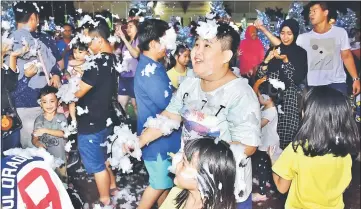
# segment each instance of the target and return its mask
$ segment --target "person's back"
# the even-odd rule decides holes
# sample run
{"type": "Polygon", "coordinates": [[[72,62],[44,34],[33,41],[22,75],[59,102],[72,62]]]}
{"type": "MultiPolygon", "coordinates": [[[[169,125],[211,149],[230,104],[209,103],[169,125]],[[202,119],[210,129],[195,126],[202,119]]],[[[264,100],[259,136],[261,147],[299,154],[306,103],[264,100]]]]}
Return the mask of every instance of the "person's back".
{"type": "Polygon", "coordinates": [[[97,67],[90,70],[84,72],[82,79],[84,81],[93,87],[84,97],[79,99],[78,106],[85,110],[87,108],[89,112],[80,116],[78,122],[79,126],[78,129],[79,133],[94,133],[106,128],[106,121],[110,116],[109,108],[110,106],[111,98],[115,90],[114,76],[116,71],[111,69],[114,64],[113,60],[116,58],[111,54],[105,53],[101,53],[101,57],[95,60],[97,67]]]}
{"type": "Polygon", "coordinates": [[[292,146],[288,146],[283,152],[273,168],[273,170],[284,170],[280,166],[285,163],[292,165],[292,171],[287,171],[288,175],[293,177],[286,203],[286,208],[307,208],[312,209],[316,208],[321,209],[329,209],[344,208],[343,197],[343,193],[351,181],[352,176],[351,172],[352,162],[350,154],[344,157],[334,157],[333,154],[327,154],[323,156],[310,157],[305,155],[301,147],[298,147],[297,152],[293,150],[292,146]]]}
{"type": "MultiPolygon", "coordinates": [[[[164,66],[159,62],[152,59],[149,54],[150,49],[146,47],[147,51],[140,47],[142,51],[140,56],[135,75],[134,88],[138,108],[137,129],[138,136],[142,133],[143,127],[149,117],[156,117],[156,114],[159,114],[166,108],[170,101],[172,96],[172,87],[164,66]]],[[[167,158],[167,152],[176,152],[180,148],[179,144],[180,140],[180,131],[176,131],[168,136],[164,136],[159,140],[150,144],[141,151],[143,151],[142,155],[144,159],[151,160],[156,160],[159,153],[163,158],[167,158]]],[[[158,54],[158,55],[160,60],[163,56],[158,54]]]]}
{"type": "MultiPolygon", "coordinates": [[[[164,110],[170,102],[172,95],[172,89],[170,81],[166,73],[165,67],[158,61],[165,56],[166,47],[161,43],[160,38],[168,39],[165,35],[169,25],[165,22],[160,20],[153,19],[147,20],[140,24],[138,34],[139,42],[138,46],[141,52],[140,57],[135,74],[134,83],[134,91],[136,99],[138,112],[137,117],[137,131],[138,137],[143,131],[144,125],[149,118],[154,118],[164,110]]],[[[169,173],[168,168],[171,164],[169,160],[168,152],[177,152],[180,147],[180,129],[166,136],[162,136],[159,140],[150,143],[142,148],[142,157],[149,176],[149,185],[144,192],[138,207],[143,209],[150,208],[157,202],[158,206],[164,201],[164,197],[168,194],[168,190],[173,186],[173,181],[169,173]]]]}
{"type": "Polygon", "coordinates": [[[283,152],[272,168],[274,173],[273,178],[278,190],[282,193],[286,193],[289,189],[288,196],[286,201],[285,208],[320,209],[339,209],[344,208],[343,193],[351,181],[352,176],[351,172],[352,162],[350,154],[358,152],[360,140],[356,123],[353,118],[351,108],[347,98],[339,91],[327,86],[315,87],[305,95],[303,123],[300,128],[293,141],[283,152]]]}
{"type": "MultiPolygon", "coordinates": [[[[138,110],[137,133],[141,134],[145,123],[149,117],[154,117],[162,112],[166,108],[169,103],[172,96],[172,87],[169,79],[166,73],[164,66],[159,62],[155,62],[148,57],[141,54],[135,77],[135,83],[134,87],[138,110]],[[153,65],[157,68],[154,69],[154,74],[148,73],[149,77],[144,73],[144,69],[153,65]]],[[[180,131],[176,131],[169,136],[165,136],[161,139],[151,144],[143,149],[143,157],[156,158],[155,153],[162,153],[163,157],[165,157],[168,149],[171,151],[176,152],[179,148],[180,131]],[[171,141],[177,139],[179,139],[174,143],[170,143],[171,141]]]]}

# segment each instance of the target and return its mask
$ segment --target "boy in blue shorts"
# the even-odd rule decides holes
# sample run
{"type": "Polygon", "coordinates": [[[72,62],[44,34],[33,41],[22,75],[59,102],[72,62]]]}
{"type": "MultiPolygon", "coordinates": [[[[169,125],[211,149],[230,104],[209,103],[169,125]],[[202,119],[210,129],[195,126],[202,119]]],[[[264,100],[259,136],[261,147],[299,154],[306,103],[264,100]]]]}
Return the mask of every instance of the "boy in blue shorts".
{"type": "MultiPolygon", "coordinates": [[[[142,133],[143,127],[148,117],[156,117],[156,114],[160,114],[168,105],[171,99],[172,91],[169,78],[167,76],[165,67],[158,61],[165,57],[166,48],[160,43],[160,39],[165,35],[165,32],[169,27],[167,23],[161,20],[152,19],[146,20],[139,26],[138,32],[139,48],[141,52],[139,62],[137,66],[134,82],[134,90],[138,109],[137,122],[137,132],[139,136],[142,133]]],[[[178,130],[167,136],[163,136],[158,140],[150,143],[142,148],[142,156],[147,170],[149,174],[149,185],[144,192],[141,200],[137,209],[150,209],[156,203],[160,206],[168,194],[169,190],[173,185],[173,181],[169,174],[168,168],[171,164],[171,161],[166,153],[171,152],[176,153],[180,147],[180,138],[181,132],[178,130]]]]}

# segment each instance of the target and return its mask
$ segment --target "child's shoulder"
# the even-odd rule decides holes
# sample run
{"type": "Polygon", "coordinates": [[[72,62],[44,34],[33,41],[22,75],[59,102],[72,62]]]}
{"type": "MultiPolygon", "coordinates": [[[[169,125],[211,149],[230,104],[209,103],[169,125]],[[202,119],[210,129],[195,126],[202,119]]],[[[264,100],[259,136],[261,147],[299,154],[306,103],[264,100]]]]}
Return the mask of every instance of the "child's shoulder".
{"type": "Polygon", "coordinates": [[[200,79],[195,77],[186,77],[180,85],[179,88],[182,89],[194,89],[198,87],[195,85],[198,85],[200,81],[200,79]]]}
{"type": "Polygon", "coordinates": [[[272,106],[274,107],[271,107],[266,109],[262,108],[261,111],[263,113],[277,114],[277,110],[276,107],[272,106]]]}
{"type": "Polygon", "coordinates": [[[66,121],[66,118],[64,114],[62,113],[56,113],[55,118],[59,120],[66,121]]]}
{"type": "Polygon", "coordinates": [[[36,117],[35,121],[44,120],[44,113],[42,113],[36,117]]]}
{"type": "Polygon", "coordinates": [[[224,92],[230,96],[230,97],[236,99],[234,100],[238,100],[241,98],[248,98],[252,100],[253,101],[257,101],[258,104],[258,99],[256,95],[253,90],[248,83],[248,80],[244,78],[240,77],[238,78],[237,78],[224,85],[222,88],[224,88],[224,92]]]}

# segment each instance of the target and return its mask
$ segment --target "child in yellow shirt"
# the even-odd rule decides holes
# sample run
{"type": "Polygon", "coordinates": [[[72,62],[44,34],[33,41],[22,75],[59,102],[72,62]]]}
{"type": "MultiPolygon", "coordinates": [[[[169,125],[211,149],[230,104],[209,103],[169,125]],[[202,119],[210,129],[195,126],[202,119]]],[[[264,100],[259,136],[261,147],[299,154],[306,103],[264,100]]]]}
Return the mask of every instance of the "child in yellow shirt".
{"type": "Polygon", "coordinates": [[[172,83],[172,86],[177,90],[180,84],[184,79],[187,75],[187,66],[189,62],[190,58],[190,50],[187,46],[180,44],[178,44],[176,49],[174,53],[170,58],[170,62],[169,69],[167,72],[167,74],[172,83]]]}
{"type": "Polygon", "coordinates": [[[356,123],[352,116],[351,107],[346,97],[340,92],[329,87],[323,86],[315,87],[309,91],[305,97],[302,123],[299,131],[296,135],[293,142],[285,149],[273,167],[273,178],[278,190],[282,193],[289,191],[285,206],[286,209],[344,209],[343,194],[350,182],[352,177],[351,172],[352,162],[350,154],[357,153],[359,146],[359,135],[356,123]]]}

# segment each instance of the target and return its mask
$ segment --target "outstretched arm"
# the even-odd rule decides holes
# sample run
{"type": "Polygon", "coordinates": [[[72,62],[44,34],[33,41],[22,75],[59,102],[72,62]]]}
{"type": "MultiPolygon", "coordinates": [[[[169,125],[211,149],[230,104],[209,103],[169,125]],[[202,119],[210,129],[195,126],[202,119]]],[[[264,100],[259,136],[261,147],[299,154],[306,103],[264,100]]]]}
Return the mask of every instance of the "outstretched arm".
{"type": "Polygon", "coordinates": [[[275,36],[269,31],[267,29],[263,24],[264,23],[260,20],[256,20],[254,24],[257,29],[258,29],[266,35],[266,36],[270,41],[273,46],[277,46],[281,44],[281,40],[275,36]]]}
{"type": "MultiPolygon", "coordinates": [[[[139,138],[140,149],[141,148],[150,143],[156,140],[162,136],[163,134],[160,129],[152,128],[148,128],[143,131],[139,138]]],[[[165,111],[162,112],[161,115],[166,117],[172,120],[174,120],[180,123],[181,121],[181,116],[173,113],[171,113],[165,110],[165,111]]]]}

